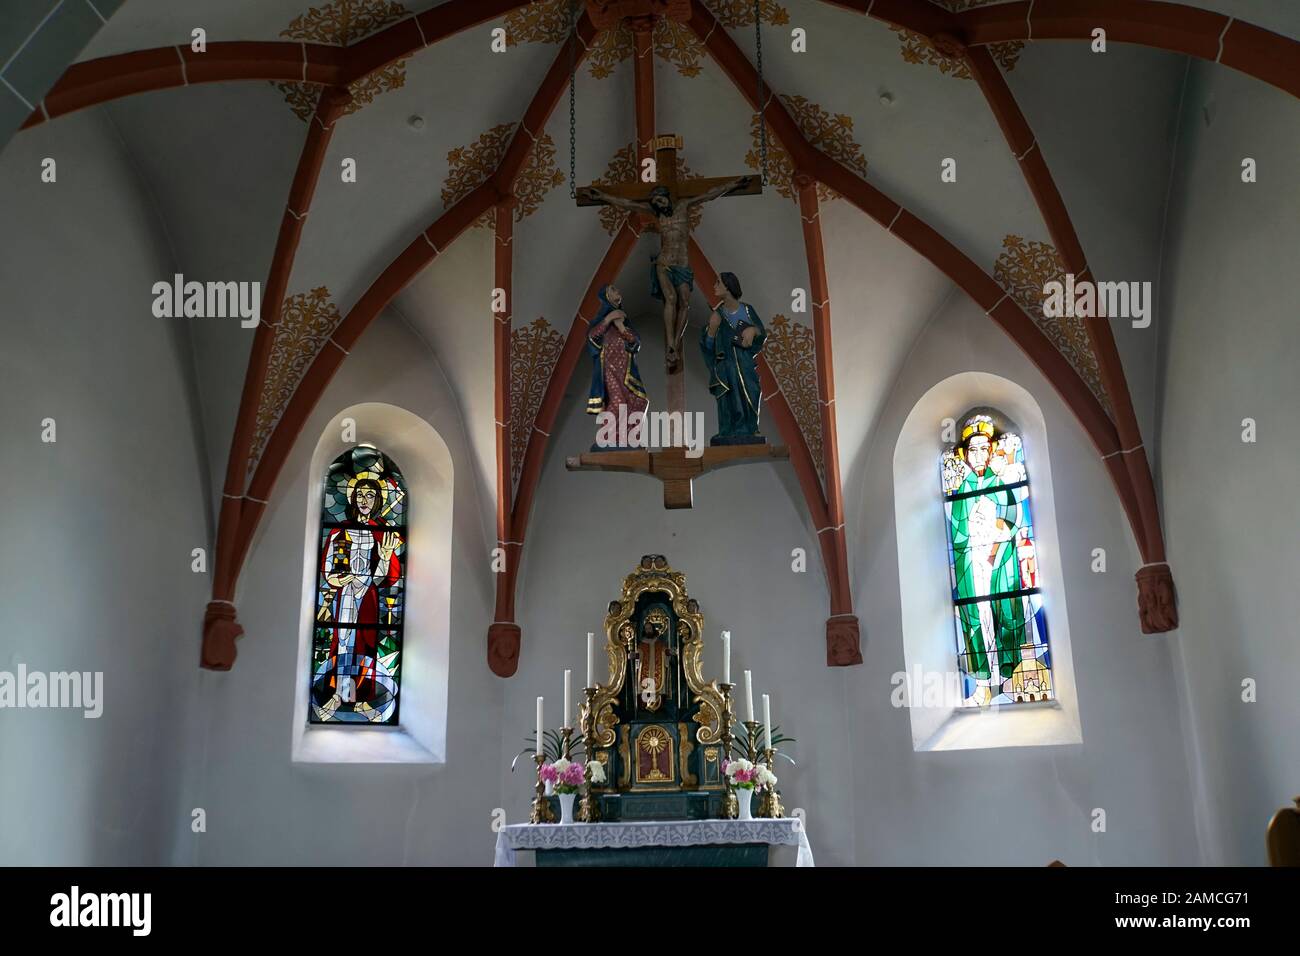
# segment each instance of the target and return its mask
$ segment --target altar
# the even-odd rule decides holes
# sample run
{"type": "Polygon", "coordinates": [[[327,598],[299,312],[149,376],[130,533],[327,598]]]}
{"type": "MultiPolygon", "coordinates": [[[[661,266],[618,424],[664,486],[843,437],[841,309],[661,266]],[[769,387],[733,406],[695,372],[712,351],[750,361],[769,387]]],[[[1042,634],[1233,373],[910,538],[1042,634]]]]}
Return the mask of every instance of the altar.
{"type": "Polygon", "coordinates": [[[516,865],[516,851],[536,851],[536,866],[594,866],[617,867],[682,866],[766,867],[770,858],[794,856],[795,867],[814,867],[813,854],[800,818],[743,820],[722,819],[559,824],[520,824],[504,826],[498,832],[494,865],[502,868],[516,865]]]}

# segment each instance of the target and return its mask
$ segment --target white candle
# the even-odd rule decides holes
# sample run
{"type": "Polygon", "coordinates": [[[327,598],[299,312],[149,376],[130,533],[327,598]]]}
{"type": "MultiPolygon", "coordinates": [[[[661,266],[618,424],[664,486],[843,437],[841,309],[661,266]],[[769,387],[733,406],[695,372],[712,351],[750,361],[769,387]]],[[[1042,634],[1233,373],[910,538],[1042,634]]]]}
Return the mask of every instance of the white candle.
{"type": "Polygon", "coordinates": [[[750,722],[754,722],[754,703],[752,683],[752,670],[744,670],[745,685],[746,705],[746,720],[750,722]]]}
{"type": "Polygon", "coordinates": [[[770,704],[770,696],[767,694],[762,694],[765,730],[766,746],[767,750],[772,748],[772,728],[770,704]]]}
{"type": "Polygon", "coordinates": [[[723,648],[723,683],[731,684],[731,632],[723,630],[721,636],[723,648]]]}
{"type": "Polygon", "coordinates": [[[587,636],[587,678],[585,687],[595,687],[594,676],[594,634],[588,631],[587,636]]]}
{"type": "Polygon", "coordinates": [[[573,726],[568,722],[572,712],[571,707],[572,703],[571,692],[571,670],[567,668],[564,672],[564,718],[561,726],[573,726]]]}
{"type": "Polygon", "coordinates": [[[544,753],[543,716],[543,696],[538,696],[536,700],[536,749],[537,753],[544,753]]]}

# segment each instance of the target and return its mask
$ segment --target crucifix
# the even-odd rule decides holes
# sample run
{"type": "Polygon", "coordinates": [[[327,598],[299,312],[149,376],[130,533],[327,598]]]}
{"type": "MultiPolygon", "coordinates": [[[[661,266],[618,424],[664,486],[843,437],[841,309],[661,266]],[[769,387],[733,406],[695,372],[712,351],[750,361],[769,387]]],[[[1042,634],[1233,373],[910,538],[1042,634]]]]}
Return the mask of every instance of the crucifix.
{"type": "Polygon", "coordinates": [[[679,180],[677,154],[683,146],[682,137],[670,134],[655,137],[653,147],[655,156],[648,181],[584,187],[576,191],[577,206],[609,205],[650,219],[660,238],[659,254],[652,259],[651,295],[663,302],[666,371],[668,376],[668,410],[684,412],[684,385],[682,377],[681,347],[687,322],[694,277],[689,265],[690,215],[693,207],[725,196],[761,194],[761,178],[752,175],[684,180],[679,180]]]}

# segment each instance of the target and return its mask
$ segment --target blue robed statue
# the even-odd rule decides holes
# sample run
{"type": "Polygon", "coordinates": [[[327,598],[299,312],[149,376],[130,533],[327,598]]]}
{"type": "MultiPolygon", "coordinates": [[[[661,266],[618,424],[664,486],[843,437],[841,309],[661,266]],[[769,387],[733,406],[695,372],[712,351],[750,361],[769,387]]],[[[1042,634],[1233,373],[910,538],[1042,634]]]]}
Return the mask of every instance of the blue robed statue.
{"type": "Polygon", "coordinates": [[[709,374],[708,389],[717,402],[719,431],[711,440],[711,445],[754,444],[763,443],[767,440],[758,433],[761,398],[761,390],[756,362],[766,337],[766,331],[753,306],[741,301],[742,287],[734,273],[722,272],[713,291],[720,299],[701,334],[700,345],[709,374]]]}

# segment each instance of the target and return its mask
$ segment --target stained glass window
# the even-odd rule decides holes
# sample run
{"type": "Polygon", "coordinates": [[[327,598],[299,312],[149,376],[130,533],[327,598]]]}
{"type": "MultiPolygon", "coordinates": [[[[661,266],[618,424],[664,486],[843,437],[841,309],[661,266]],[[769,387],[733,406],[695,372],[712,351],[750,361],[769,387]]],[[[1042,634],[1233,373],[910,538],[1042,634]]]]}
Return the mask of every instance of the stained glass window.
{"type": "Polygon", "coordinates": [[[960,440],[941,455],[941,482],[948,534],[950,574],[957,639],[957,655],[965,707],[1050,700],[1054,697],[1047,626],[1039,588],[1039,571],[1030,505],[1030,487],[1021,437],[997,413],[974,410],[961,421],[960,440]]]}
{"type": "Polygon", "coordinates": [[[324,483],[318,558],[316,601],[309,695],[310,722],[396,725],[398,720],[405,596],[405,575],[408,501],[405,483],[397,464],[372,445],[360,445],[342,454],[330,465],[324,483]]]}

